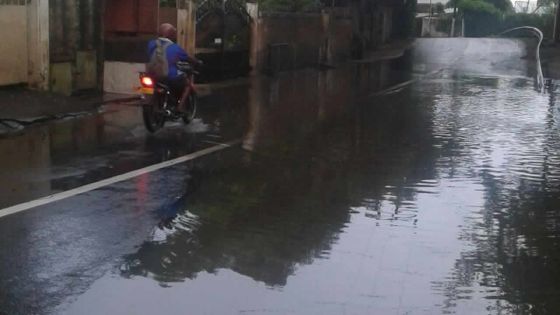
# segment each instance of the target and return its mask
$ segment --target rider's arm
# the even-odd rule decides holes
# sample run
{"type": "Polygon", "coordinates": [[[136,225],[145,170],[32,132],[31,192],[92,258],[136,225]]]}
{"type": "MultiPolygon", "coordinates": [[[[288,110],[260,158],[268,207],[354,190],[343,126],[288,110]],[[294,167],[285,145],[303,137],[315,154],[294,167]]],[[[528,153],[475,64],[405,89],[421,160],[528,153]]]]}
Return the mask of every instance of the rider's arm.
{"type": "Polygon", "coordinates": [[[181,61],[186,61],[192,64],[201,64],[202,62],[196,58],[190,56],[185,50],[180,47],[179,46],[179,51],[178,53],[180,62],[181,61]]]}

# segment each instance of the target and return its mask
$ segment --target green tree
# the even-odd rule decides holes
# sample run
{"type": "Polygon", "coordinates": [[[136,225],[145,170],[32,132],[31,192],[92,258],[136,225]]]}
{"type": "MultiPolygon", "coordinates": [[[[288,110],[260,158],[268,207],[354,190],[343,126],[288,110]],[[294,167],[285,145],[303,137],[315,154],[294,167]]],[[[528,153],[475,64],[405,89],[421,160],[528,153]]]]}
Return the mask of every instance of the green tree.
{"type": "Polygon", "coordinates": [[[485,0],[486,2],[491,4],[502,13],[508,13],[513,12],[513,8],[512,3],[510,0],[485,0]]]}
{"type": "Polygon", "coordinates": [[[321,7],[321,3],[316,0],[260,0],[259,3],[261,9],[265,11],[275,11],[292,12],[313,11],[318,9],[321,7]]]}
{"type": "Polygon", "coordinates": [[[452,8],[456,6],[459,11],[463,13],[467,12],[471,13],[492,14],[498,14],[502,11],[496,7],[491,1],[497,1],[495,0],[450,0],[445,7],[452,8]]]}
{"type": "Polygon", "coordinates": [[[500,13],[500,10],[491,3],[484,0],[460,0],[457,7],[463,12],[484,14],[497,15],[500,13]]]}
{"type": "Polygon", "coordinates": [[[447,5],[451,7],[456,6],[459,11],[459,14],[465,19],[465,35],[471,37],[482,37],[497,33],[500,28],[501,21],[506,12],[512,8],[498,1],[503,0],[452,0],[447,5]],[[500,8],[496,7],[494,3],[498,3],[500,8]]]}
{"type": "Polygon", "coordinates": [[[509,0],[501,1],[503,0],[452,0],[447,3],[447,7],[453,7],[456,5],[461,15],[465,18],[465,32],[467,36],[486,36],[499,33],[505,30],[521,26],[531,26],[536,27],[543,31],[545,37],[550,37],[552,33],[554,18],[554,0],[542,0],[534,11],[540,8],[540,14],[520,13],[515,13],[509,0]]]}
{"type": "Polygon", "coordinates": [[[435,6],[435,13],[442,14],[440,13],[444,13],[444,9],[445,9],[444,5],[441,3],[437,3],[435,6]]]}

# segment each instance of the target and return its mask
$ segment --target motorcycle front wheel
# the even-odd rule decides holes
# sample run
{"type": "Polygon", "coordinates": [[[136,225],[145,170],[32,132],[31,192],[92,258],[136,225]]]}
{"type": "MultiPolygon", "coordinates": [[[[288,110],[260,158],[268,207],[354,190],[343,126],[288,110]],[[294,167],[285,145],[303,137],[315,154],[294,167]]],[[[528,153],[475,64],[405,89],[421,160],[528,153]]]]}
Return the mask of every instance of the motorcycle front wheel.
{"type": "Polygon", "coordinates": [[[164,126],[165,120],[165,116],[164,111],[166,99],[165,95],[157,93],[151,96],[151,98],[148,104],[143,105],[143,118],[144,124],[146,128],[149,132],[153,133],[160,129],[164,126]]]}

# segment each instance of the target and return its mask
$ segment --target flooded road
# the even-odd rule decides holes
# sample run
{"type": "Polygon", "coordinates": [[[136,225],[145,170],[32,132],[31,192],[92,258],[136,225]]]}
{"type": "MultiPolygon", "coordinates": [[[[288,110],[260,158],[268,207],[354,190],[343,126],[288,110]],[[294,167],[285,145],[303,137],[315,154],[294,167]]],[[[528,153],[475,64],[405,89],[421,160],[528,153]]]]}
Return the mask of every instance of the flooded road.
{"type": "MultiPolygon", "coordinates": [[[[533,89],[532,66],[525,44],[513,40],[487,39],[435,40],[419,40],[405,59],[369,64],[352,64],[333,71],[302,71],[249,81],[248,85],[218,92],[202,112],[197,131],[177,125],[152,138],[139,130],[136,107],[97,117],[95,142],[89,150],[56,149],[52,140],[35,151],[19,150],[26,156],[0,175],[0,179],[12,178],[28,189],[16,198],[3,193],[2,203],[11,205],[123,172],[106,166],[119,164],[125,171],[188,153],[218,142],[240,138],[243,144],[216,153],[0,219],[0,314],[466,314],[554,314],[560,310],[560,214],[560,139],[556,93],[540,94],[533,89]],[[106,136],[110,114],[128,118],[133,122],[119,130],[130,136],[106,136]],[[66,174],[62,183],[56,175],[62,169],[80,171],[66,174]],[[79,164],[97,159],[98,163],[79,164]]],[[[31,130],[23,136],[41,144],[39,136],[48,126],[31,130]]]]}

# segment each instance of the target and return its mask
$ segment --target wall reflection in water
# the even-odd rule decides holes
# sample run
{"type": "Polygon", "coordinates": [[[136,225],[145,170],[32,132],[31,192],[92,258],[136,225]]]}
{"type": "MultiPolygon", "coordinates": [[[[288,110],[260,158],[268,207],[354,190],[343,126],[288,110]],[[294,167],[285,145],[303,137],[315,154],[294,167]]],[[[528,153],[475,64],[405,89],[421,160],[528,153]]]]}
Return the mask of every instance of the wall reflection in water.
{"type": "Polygon", "coordinates": [[[446,296],[445,308],[454,309],[466,299],[482,296],[488,299],[488,309],[490,313],[546,314],[556,313],[560,307],[558,296],[560,273],[559,265],[560,259],[558,238],[560,234],[559,214],[560,172],[560,139],[558,131],[558,105],[555,91],[548,95],[531,93],[531,80],[494,78],[477,79],[457,77],[457,81],[441,86],[437,93],[442,96],[437,104],[438,114],[434,120],[434,135],[443,141],[442,151],[447,159],[440,171],[456,178],[466,177],[477,178],[484,194],[481,207],[469,213],[461,236],[471,248],[462,250],[447,281],[435,282],[435,288],[446,296]]]}
{"type": "Polygon", "coordinates": [[[0,151],[5,152],[1,156],[2,162],[4,166],[0,172],[0,186],[7,191],[12,191],[11,195],[6,193],[0,201],[0,207],[5,206],[50,194],[53,190],[64,189],[56,184],[57,179],[73,174],[52,168],[61,161],[67,161],[80,155],[89,153],[105,141],[104,128],[105,124],[103,116],[93,115],[74,120],[61,121],[49,124],[29,127],[20,134],[4,137],[0,141],[0,151]]]}
{"type": "Polygon", "coordinates": [[[249,90],[248,108],[249,112],[248,130],[244,139],[243,147],[248,150],[257,150],[261,147],[279,147],[283,143],[288,146],[302,141],[307,137],[315,133],[320,133],[328,125],[336,124],[340,120],[349,115],[359,101],[375,92],[404,81],[410,77],[409,69],[402,69],[409,57],[395,60],[388,60],[372,63],[360,63],[329,71],[318,71],[312,70],[283,73],[275,77],[252,78],[249,90]]]}
{"type": "Polygon", "coordinates": [[[331,247],[351,222],[351,208],[369,202],[371,215],[388,216],[414,224],[416,214],[403,211],[405,203],[414,199],[414,190],[402,188],[408,183],[434,177],[433,152],[430,135],[429,116],[410,104],[410,91],[392,97],[367,100],[366,94],[402,80],[399,72],[390,72],[390,62],[371,67],[376,71],[369,73],[362,68],[354,66],[334,71],[318,72],[312,71],[292,73],[253,82],[249,91],[249,127],[241,150],[229,151],[200,167],[189,176],[197,187],[192,193],[158,210],[161,222],[155,229],[151,240],[144,243],[139,251],[126,257],[121,274],[127,278],[139,275],[152,277],[162,284],[195,278],[198,272],[212,272],[227,268],[272,286],[284,286],[300,265],[308,265],[319,259],[328,258],[331,247]],[[390,214],[382,213],[381,204],[370,200],[383,200],[385,195],[394,189],[397,195],[390,202],[395,210],[390,214]],[[389,101],[396,106],[377,106],[389,101]]]}
{"type": "Polygon", "coordinates": [[[415,301],[409,305],[405,302],[400,310],[428,309],[435,312],[550,313],[558,309],[558,212],[560,185],[560,138],[558,131],[556,100],[535,93],[528,78],[469,77],[455,71],[444,71],[440,77],[419,82],[401,92],[372,99],[363,97],[362,86],[367,86],[354,68],[334,72],[289,74],[252,84],[249,94],[249,128],[241,150],[228,151],[208,161],[192,174],[196,189],[162,211],[165,223],[154,229],[160,234],[143,244],[137,252],[126,257],[121,274],[129,279],[139,275],[154,278],[162,285],[196,278],[199,273],[228,269],[289,292],[307,290],[309,299],[328,299],[325,294],[312,290],[319,283],[340,285],[328,288],[349,303],[361,295],[376,297],[374,310],[392,310],[403,301],[415,301]],[[345,266],[373,266],[359,269],[359,276],[328,261],[335,258],[344,260],[345,266]],[[299,269],[318,276],[313,284],[298,283],[299,269]],[[357,252],[350,249],[363,244],[355,241],[369,238],[375,235],[368,248],[357,252]],[[338,277],[358,276],[351,286],[338,277]],[[300,288],[289,288],[291,276],[300,288]]]}
{"type": "Polygon", "coordinates": [[[48,167],[50,163],[50,152],[49,133],[43,129],[38,129],[17,137],[0,139],[0,163],[2,166],[0,173],[0,195],[3,199],[0,203],[0,207],[4,206],[11,200],[20,200],[28,196],[31,190],[39,193],[45,194],[50,191],[50,182],[33,181],[33,178],[48,177],[48,167]]]}
{"type": "Polygon", "coordinates": [[[48,195],[57,192],[74,188],[109,177],[184,154],[193,150],[199,133],[208,131],[209,127],[200,120],[192,126],[195,130],[174,127],[163,130],[155,136],[148,136],[142,123],[140,107],[116,104],[107,106],[103,114],[86,115],[75,119],[54,121],[47,124],[30,126],[20,133],[0,138],[0,152],[5,153],[0,157],[4,166],[0,172],[0,185],[5,192],[0,201],[1,208],[48,195]]]}

